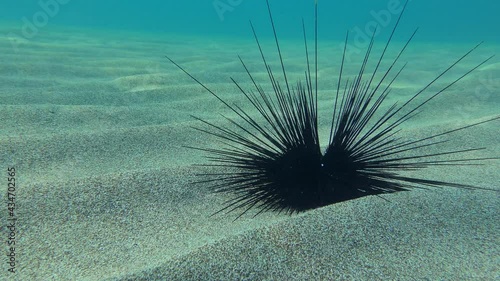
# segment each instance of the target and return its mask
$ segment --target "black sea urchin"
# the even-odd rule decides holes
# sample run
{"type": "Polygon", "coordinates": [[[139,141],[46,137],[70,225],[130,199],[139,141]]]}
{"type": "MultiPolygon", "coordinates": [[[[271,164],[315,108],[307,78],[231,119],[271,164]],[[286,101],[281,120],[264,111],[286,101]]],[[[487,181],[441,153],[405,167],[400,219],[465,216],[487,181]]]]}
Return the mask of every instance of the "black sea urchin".
{"type": "Polygon", "coordinates": [[[379,70],[393,36],[409,1],[406,2],[373,72],[365,73],[374,42],[375,32],[372,37],[359,72],[353,80],[343,81],[343,72],[349,33],[347,33],[335,95],[328,147],[323,153],[320,147],[318,131],[317,0],[315,4],[315,40],[314,63],[310,65],[305,28],[303,23],[306,60],[305,83],[289,84],[268,0],[266,1],[279,58],[283,80],[279,82],[266,60],[253,25],[251,27],[273,90],[271,94],[267,93],[256,81],[241,58],[239,59],[254,87],[254,91],[244,89],[232,78],[233,83],[257,112],[259,120],[238,106],[227,102],[172,60],[168,59],[238,116],[240,121],[226,118],[234,129],[217,125],[195,117],[208,127],[195,129],[214,136],[223,143],[222,148],[193,148],[209,153],[209,166],[227,169],[222,173],[205,173],[203,182],[210,182],[216,192],[231,193],[236,196],[220,211],[244,208],[241,215],[254,207],[261,207],[258,213],[269,210],[284,211],[288,213],[298,212],[368,195],[375,195],[425,187],[443,187],[478,188],[470,185],[400,175],[402,171],[424,169],[439,165],[467,165],[494,158],[474,158],[468,157],[445,159],[438,157],[446,155],[462,155],[482,148],[446,151],[430,154],[411,154],[415,149],[433,146],[443,142],[435,139],[454,132],[499,119],[500,115],[492,119],[411,141],[404,141],[399,138],[402,124],[417,113],[424,105],[492,58],[486,59],[439,91],[419,102],[415,101],[425,90],[477,48],[480,44],[470,50],[402,105],[394,104],[384,111],[380,109],[390,92],[391,86],[406,65],[394,70],[400,57],[414,37],[415,31],[384,72],[379,70]],[[382,78],[374,79],[380,73],[382,78]]]}

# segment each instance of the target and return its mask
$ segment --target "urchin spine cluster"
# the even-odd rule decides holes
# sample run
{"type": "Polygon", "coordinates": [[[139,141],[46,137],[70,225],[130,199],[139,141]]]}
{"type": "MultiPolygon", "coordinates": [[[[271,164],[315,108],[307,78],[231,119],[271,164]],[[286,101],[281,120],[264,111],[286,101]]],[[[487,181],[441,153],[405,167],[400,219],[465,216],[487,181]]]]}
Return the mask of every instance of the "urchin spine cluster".
{"type": "Polygon", "coordinates": [[[368,195],[374,195],[430,186],[437,187],[448,186],[466,188],[477,188],[470,185],[403,176],[402,171],[423,169],[439,165],[463,165],[496,158],[458,158],[450,160],[440,160],[439,156],[454,154],[460,155],[483,148],[447,151],[431,154],[403,155],[416,149],[433,146],[443,142],[434,139],[487,122],[500,119],[500,115],[494,118],[413,141],[404,141],[397,137],[400,133],[400,125],[412,117],[427,103],[492,58],[488,58],[431,96],[413,106],[415,100],[430,86],[477,48],[479,44],[465,54],[402,105],[394,104],[382,113],[380,108],[391,91],[391,86],[406,66],[394,70],[401,56],[416,34],[416,29],[386,71],[380,72],[379,68],[409,1],[406,2],[373,72],[367,74],[366,67],[371,55],[374,42],[373,34],[359,72],[353,80],[343,81],[343,74],[348,37],[347,33],[335,97],[329,140],[326,151],[321,151],[318,132],[317,83],[317,1],[315,5],[315,27],[314,76],[311,72],[305,27],[304,37],[307,66],[305,73],[305,83],[298,82],[295,86],[289,84],[271,11],[268,0],[266,0],[280,62],[283,79],[280,83],[274,74],[264,55],[253,25],[251,27],[273,90],[270,95],[256,81],[241,58],[239,59],[254,87],[254,91],[244,89],[232,78],[233,83],[258,113],[260,122],[237,105],[229,104],[170,58],[169,60],[236,114],[241,121],[225,118],[235,129],[220,126],[195,117],[208,128],[194,128],[199,131],[212,135],[224,144],[222,148],[192,148],[209,153],[210,166],[226,169],[223,173],[204,173],[209,179],[201,182],[211,182],[214,191],[236,195],[220,211],[243,208],[242,215],[254,207],[261,207],[258,213],[269,210],[291,213],[298,212],[368,195]],[[382,78],[374,79],[381,72],[382,78]]]}

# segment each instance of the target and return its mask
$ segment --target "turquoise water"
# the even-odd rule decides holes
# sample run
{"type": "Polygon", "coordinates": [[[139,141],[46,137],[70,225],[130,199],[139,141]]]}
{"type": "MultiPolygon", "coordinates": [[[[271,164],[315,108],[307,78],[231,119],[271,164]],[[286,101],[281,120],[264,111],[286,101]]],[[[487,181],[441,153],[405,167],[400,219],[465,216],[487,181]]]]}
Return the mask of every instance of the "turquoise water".
{"type": "MultiPolygon", "coordinates": [[[[91,0],[87,1],[79,0],[22,0],[18,1],[3,1],[0,13],[0,19],[12,21],[18,25],[19,34],[27,20],[32,23],[38,21],[54,25],[88,27],[103,29],[135,30],[149,32],[161,32],[208,35],[214,34],[239,37],[249,35],[248,19],[252,19],[257,26],[265,26],[264,30],[269,31],[264,1],[246,0],[191,0],[183,1],[171,0],[131,1],[115,0],[105,1],[91,0]],[[44,11],[48,14],[48,21],[39,14],[44,11]]],[[[500,2],[491,0],[456,1],[412,0],[401,27],[401,31],[421,26],[421,31],[417,40],[462,41],[500,41],[500,36],[497,30],[500,25],[500,2]]],[[[320,13],[321,38],[333,37],[339,39],[343,38],[345,30],[358,27],[362,29],[373,20],[382,24],[388,20],[387,16],[396,17],[392,14],[388,14],[389,7],[399,8],[403,1],[397,0],[341,0],[337,1],[319,1],[320,13]]],[[[303,16],[307,22],[312,22],[313,0],[290,1],[284,0],[272,0],[271,4],[276,21],[280,26],[280,36],[295,36],[300,27],[300,20],[303,16]]]]}

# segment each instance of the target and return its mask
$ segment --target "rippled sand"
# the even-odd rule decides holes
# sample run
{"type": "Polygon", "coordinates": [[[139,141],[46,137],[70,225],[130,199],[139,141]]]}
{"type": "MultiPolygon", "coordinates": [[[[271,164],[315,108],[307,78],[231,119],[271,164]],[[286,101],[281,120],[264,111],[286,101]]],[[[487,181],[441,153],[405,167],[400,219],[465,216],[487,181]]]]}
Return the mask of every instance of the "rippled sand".
{"type": "MultiPolygon", "coordinates": [[[[251,214],[233,222],[238,213],[209,217],[230,197],[208,193],[206,186],[192,184],[199,169],[191,164],[204,163],[203,155],[184,146],[216,146],[218,142],[188,127],[201,125],[190,114],[224,125],[222,114],[232,115],[218,101],[169,63],[163,56],[168,54],[221,96],[231,102],[244,103],[244,98],[231,83],[229,75],[250,88],[249,82],[237,59],[239,53],[263,86],[268,82],[252,39],[201,38],[129,33],[98,33],[87,30],[48,28],[32,40],[23,40],[0,35],[0,158],[2,170],[12,166],[17,169],[18,261],[17,280],[406,280],[492,280],[499,277],[500,255],[500,198],[498,192],[453,189],[419,190],[377,197],[369,197],[334,205],[293,216],[268,213],[252,218],[251,214]],[[17,50],[12,49],[12,40],[16,40],[17,50]]],[[[500,114],[500,60],[495,58],[429,104],[421,114],[406,124],[403,136],[410,139],[487,119],[500,114]]],[[[388,103],[409,98],[475,44],[450,45],[415,42],[400,61],[410,63],[396,83],[388,103]]],[[[320,102],[321,132],[326,135],[337,78],[341,51],[339,42],[320,42],[320,102]]],[[[496,121],[450,135],[451,141],[437,148],[441,151],[469,147],[488,147],[472,156],[500,156],[500,122],[496,121]]],[[[500,190],[500,161],[490,161],[485,166],[434,169],[421,176],[472,184],[500,190]]],[[[426,92],[430,96],[491,54],[500,54],[500,45],[486,44],[426,92]]],[[[283,51],[291,82],[302,78],[304,69],[302,42],[282,40],[283,51]]],[[[263,38],[263,45],[274,71],[280,70],[272,41],[263,38]]],[[[348,60],[345,75],[355,75],[361,60],[355,55],[348,60]]],[[[0,279],[13,277],[6,271],[6,256],[2,254],[0,279]]],[[[402,43],[395,43],[387,58],[393,57],[402,43]]],[[[4,25],[0,33],[6,35],[13,26],[4,25]]]]}

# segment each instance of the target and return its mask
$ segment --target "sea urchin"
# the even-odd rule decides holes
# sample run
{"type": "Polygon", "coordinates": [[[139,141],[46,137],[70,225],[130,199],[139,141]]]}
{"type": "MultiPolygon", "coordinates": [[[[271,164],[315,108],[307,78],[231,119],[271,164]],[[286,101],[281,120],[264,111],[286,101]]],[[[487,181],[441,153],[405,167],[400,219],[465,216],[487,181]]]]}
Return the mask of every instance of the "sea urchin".
{"type": "Polygon", "coordinates": [[[317,0],[315,4],[315,40],[314,63],[310,63],[305,28],[303,23],[306,60],[305,83],[289,84],[270,7],[266,0],[283,78],[279,82],[264,55],[253,25],[251,27],[273,90],[271,94],[267,93],[256,81],[241,58],[239,59],[255,90],[246,90],[232,78],[233,83],[258,113],[258,119],[237,105],[230,104],[167,56],[170,61],[237,115],[240,121],[225,117],[233,129],[194,117],[207,127],[195,129],[214,136],[224,144],[221,148],[190,147],[209,153],[209,166],[223,168],[224,172],[203,174],[205,183],[209,182],[216,192],[231,193],[235,195],[221,211],[243,208],[241,215],[254,207],[260,207],[259,212],[273,210],[294,213],[368,195],[375,195],[425,187],[444,187],[477,188],[469,185],[401,175],[402,171],[424,169],[439,165],[466,165],[495,158],[473,158],[464,156],[460,158],[444,159],[439,156],[459,156],[482,148],[446,151],[435,153],[411,154],[418,148],[426,148],[442,143],[436,138],[488,122],[500,119],[500,116],[416,140],[406,141],[398,137],[401,133],[401,125],[415,114],[430,101],[492,58],[486,59],[439,91],[419,102],[415,100],[435,82],[477,48],[480,44],[471,49],[409,99],[401,105],[394,104],[383,111],[381,107],[391,91],[391,86],[406,66],[395,69],[400,57],[412,40],[416,32],[412,34],[386,70],[381,71],[380,66],[409,1],[405,5],[380,56],[372,73],[366,73],[366,67],[371,55],[375,36],[374,32],[357,76],[344,82],[343,75],[349,33],[347,33],[335,95],[329,140],[325,152],[320,148],[318,126],[317,0]]]}

